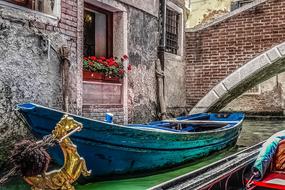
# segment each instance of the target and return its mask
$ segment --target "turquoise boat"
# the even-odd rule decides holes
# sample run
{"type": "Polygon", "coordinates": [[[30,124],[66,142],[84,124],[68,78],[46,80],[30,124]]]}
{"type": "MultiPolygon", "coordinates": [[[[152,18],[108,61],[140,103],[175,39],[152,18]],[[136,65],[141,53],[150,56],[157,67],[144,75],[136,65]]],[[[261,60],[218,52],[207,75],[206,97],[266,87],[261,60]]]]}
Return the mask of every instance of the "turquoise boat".
{"type": "MultiPolygon", "coordinates": [[[[147,124],[142,124],[120,125],[91,119],[71,114],[67,114],[83,124],[83,128],[80,132],[76,133],[71,136],[72,141],[77,145],[79,154],[84,157],[87,163],[87,167],[92,170],[91,180],[100,177],[110,177],[129,174],[141,175],[151,171],[156,171],[160,169],[175,166],[207,155],[214,152],[235,144],[242,128],[242,124],[244,117],[244,113],[234,113],[230,114],[216,113],[202,113],[175,118],[172,120],[166,120],[151,122],[147,124]]],[[[35,104],[29,103],[17,105],[18,110],[22,115],[30,127],[32,132],[36,137],[40,138],[51,133],[56,124],[62,117],[66,113],[35,104]]],[[[63,164],[63,156],[59,147],[49,149],[52,159],[59,164],[63,164]]]]}

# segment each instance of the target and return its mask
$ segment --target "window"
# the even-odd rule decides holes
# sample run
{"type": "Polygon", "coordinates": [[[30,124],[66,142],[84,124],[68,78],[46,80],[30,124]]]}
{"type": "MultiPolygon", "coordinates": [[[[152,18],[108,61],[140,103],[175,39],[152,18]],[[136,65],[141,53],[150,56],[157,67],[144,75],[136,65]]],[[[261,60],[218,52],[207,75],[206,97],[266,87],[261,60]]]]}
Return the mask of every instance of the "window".
{"type": "Polygon", "coordinates": [[[169,8],[167,8],[166,15],[166,52],[177,54],[178,47],[178,43],[179,21],[179,13],[169,8]]]}
{"type": "Polygon", "coordinates": [[[60,0],[3,0],[6,2],[20,6],[37,11],[48,14],[54,16],[59,16],[60,14],[60,0]]]}
{"type": "Polygon", "coordinates": [[[94,56],[101,57],[99,56],[111,57],[113,52],[112,53],[113,45],[113,40],[112,36],[113,32],[112,28],[113,17],[112,13],[89,4],[85,4],[84,19],[84,56],[94,56]]]}
{"type": "MultiPolygon", "coordinates": [[[[84,15],[84,19],[83,46],[83,57],[93,56],[100,57],[104,56],[105,58],[113,57],[113,12],[91,4],[85,3],[84,15]]],[[[90,80],[85,76],[83,71],[83,105],[122,105],[123,101],[123,85],[122,81],[115,81],[101,73],[96,74],[102,74],[100,80],[95,81],[90,80]]],[[[96,78],[94,72],[91,77],[96,78]]]]}

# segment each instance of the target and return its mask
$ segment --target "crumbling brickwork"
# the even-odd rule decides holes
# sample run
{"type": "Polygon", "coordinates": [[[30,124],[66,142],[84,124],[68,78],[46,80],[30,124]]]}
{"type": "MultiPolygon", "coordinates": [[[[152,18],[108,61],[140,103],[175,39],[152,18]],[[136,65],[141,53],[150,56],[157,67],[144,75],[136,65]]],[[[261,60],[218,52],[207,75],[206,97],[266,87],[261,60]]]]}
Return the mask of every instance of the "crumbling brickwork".
{"type": "Polygon", "coordinates": [[[285,41],[285,25],[284,18],[285,2],[280,0],[268,0],[243,11],[243,8],[234,13],[235,15],[229,17],[216,23],[210,24],[186,32],[186,63],[187,61],[186,71],[187,105],[192,107],[214,86],[228,75],[241,66],[256,56],[272,47],[285,41]]]}

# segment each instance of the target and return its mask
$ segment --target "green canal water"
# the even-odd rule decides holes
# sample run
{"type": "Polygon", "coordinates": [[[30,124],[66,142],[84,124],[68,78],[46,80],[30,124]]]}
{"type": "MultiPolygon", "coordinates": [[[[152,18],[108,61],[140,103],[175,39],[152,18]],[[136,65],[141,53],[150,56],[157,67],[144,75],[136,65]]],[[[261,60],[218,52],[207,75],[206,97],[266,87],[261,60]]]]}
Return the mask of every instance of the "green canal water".
{"type": "MultiPolygon", "coordinates": [[[[216,153],[204,158],[188,164],[181,166],[177,168],[173,168],[165,171],[161,171],[158,173],[147,176],[127,179],[121,179],[109,181],[101,181],[84,185],[76,185],[76,190],[144,190],[163,182],[197,169],[214,162],[218,160],[234,153],[248,146],[253,145],[266,139],[276,132],[280,131],[285,129],[285,121],[276,120],[274,121],[264,121],[258,120],[254,121],[250,120],[246,120],[243,125],[243,129],[239,139],[236,146],[226,150],[216,153]]],[[[31,189],[20,179],[15,179],[3,187],[0,187],[0,190],[27,190],[31,189]]]]}

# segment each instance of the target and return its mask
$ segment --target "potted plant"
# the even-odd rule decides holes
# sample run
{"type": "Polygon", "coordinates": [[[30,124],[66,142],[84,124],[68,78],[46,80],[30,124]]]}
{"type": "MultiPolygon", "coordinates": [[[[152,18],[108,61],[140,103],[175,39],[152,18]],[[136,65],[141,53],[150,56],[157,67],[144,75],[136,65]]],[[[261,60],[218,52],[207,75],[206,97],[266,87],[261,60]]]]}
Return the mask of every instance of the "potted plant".
{"type": "MultiPolygon", "coordinates": [[[[123,62],[129,58],[125,54],[121,59],[110,57],[112,58],[98,57],[94,56],[84,57],[83,64],[83,79],[85,80],[98,81],[102,81],[119,82],[123,78],[125,73],[124,66],[123,62]]],[[[128,70],[130,70],[132,66],[128,65],[128,70]]]]}

